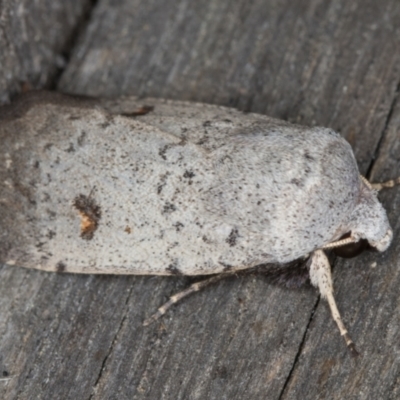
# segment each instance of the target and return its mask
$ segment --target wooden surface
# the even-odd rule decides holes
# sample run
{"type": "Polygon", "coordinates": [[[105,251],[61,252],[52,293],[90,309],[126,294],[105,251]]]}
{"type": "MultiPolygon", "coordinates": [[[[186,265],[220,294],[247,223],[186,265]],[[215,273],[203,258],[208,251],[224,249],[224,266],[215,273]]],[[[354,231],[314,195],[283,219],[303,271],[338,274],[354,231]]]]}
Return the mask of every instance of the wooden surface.
{"type": "Polygon", "coordinates": [[[75,35],[79,32],[87,17],[91,4],[90,0],[71,0],[67,1],[39,0],[4,0],[0,4],[0,103],[7,101],[14,94],[30,87],[53,87],[61,71],[65,68],[71,48],[75,40],[75,35]]]}
{"type": "MultiPolygon", "coordinates": [[[[171,295],[193,281],[187,278],[90,276],[55,274],[2,266],[0,273],[0,374],[9,379],[0,381],[0,399],[384,399],[400,398],[400,312],[399,289],[400,188],[380,194],[394,231],[394,242],[386,253],[366,253],[352,260],[335,259],[334,278],[337,302],[347,326],[363,357],[351,359],[325,304],[309,286],[293,292],[271,285],[261,276],[231,278],[190,297],[151,327],[142,328],[142,321],[171,295]]],[[[46,12],[39,17],[26,11],[27,37],[34,37],[33,32],[42,32],[38,44],[52,37],[48,30],[61,14],[66,16],[52,50],[46,53],[46,65],[54,65],[65,43],[75,43],[60,80],[51,68],[43,68],[43,80],[37,80],[39,68],[32,60],[43,59],[42,45],[30,46],[16,57],[8,49],[23,42],[13,27],[22,22],[16,13],[10,13],[8,22],[0,19],[1,88],[3,100],[16,91],[16,81],[32,77],[35,87],[49,82],[63,91],[100,96],[131,94],[208,102],[236,107],[310,125],[326,125],[339,131],[352,143],[361,171],[377,181],[400,175],[400,4],[397,0],[365,0],[322,2],[318,0],[274,1],[182,0],[158,1],[98,0],[83,26],[77,4],[68,11],[46,12]]],[[[29,9],[32,3],[16,1],[29,9]]],[[[56,0],[50,3],[60,6],[65,3],[56,0]]]]}

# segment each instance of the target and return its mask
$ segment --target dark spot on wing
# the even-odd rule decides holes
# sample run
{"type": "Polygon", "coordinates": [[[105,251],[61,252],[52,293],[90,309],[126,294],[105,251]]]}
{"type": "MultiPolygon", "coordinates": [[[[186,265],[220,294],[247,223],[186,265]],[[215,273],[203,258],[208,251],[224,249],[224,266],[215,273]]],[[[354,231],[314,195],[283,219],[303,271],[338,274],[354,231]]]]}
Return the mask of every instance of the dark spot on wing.
{"type": "Polygon", "coordinates": [[[184,178],[188,179],[188,183],[190,186],[193,182],[192,179],[195,175],[195,173],[191,171],[186,170],[184,174],[183,175],[184,178]]]}
{"type": "Polygon", "coordinates": [[[219,264],[223,266],[225,272],[227,272],[233,269],[233,266],[229,264],[219,261],[219,264]]]}
{"type": "Polygon", "coordinates": [[[66,152],[70,153],[75,152],[75,149],[73,144],[71,143],[70,142],[68,149],[67,147],[66,152]]]}
{"type": "Polygon", "coordinates": [[[64,262],[60,261],[56,264],[56,272],[61,273],[66,272],[67,265],[64,262]]]}
{"type": "Polygon", "coordinates": [[[177,266],[177,262],[170,264],[166,269],[170,274],[175,275],[183,275],[182,273],[177,266]]]}
{"type": "Polygon", "coordinates": [[[296,185],[297,186],[301,186],[301,181],[299,179],[295,178],[294,177],[291,181],[291,183],[296,185]]]}
{"type": "Polygon", "coordinates": [[[304,157],[308,160],[311,161],[315,161],[315,158],[309,154],[310,153],[306,150],[304,153],[304,157]]]}
{"type": "Polygon", "coordinates": [[[164,145],[163,147],[159,149],[158,153],[160,157],[164,160],[167,160],[166,153],[169,149],[174,147],[177,146],[182,146],[186,145],[187,141],[187,139],[186,138],[182,138],[179,143],[172,143],[164,145]]]}
{"type": "Polygon", "coordinates": [[[160,194],[162,191],[164,187],[167,183],[167,179],[170,174],[168,172],[166,173],[161,175],[160,177],[160,181],[157,186],[157,194],[160,194]]]}
{"type": "Polygon", "coordinates": [[[179,231],[180,233],[181,229],[185,226],[180,222],[177,222],[173,225],[178,233],[179,231]]]}
{"type": "Polygon", "coordinates": [[[46,235],[46,237],[50,240],[54,237],[56,236],[56,232],[52,231],[54,230],[49,230],[46,235]]]}
{"type": "Polygon", "coordinates": [[[87,135],[85,131],[82,131],[80,135],[77,140],[78,145],[81,146],[84,144],[86,138],[86,134],[87,135]]]}
{"type": "Polygon", "coordinates": [[[205,243],[210,243],[210,242],[209,238],[205,235],[204,236],[203,234],[202,239],[205,243]]]}
{"type": "Polygon", "coordinates": [[[91,240],[93,237],[95,232],[98,227],[99,221],[101,217],[101,208],[96,203],[92,196],[92,191],[88,196],[81,194],[76,197],[73,202],[74,208],[78,210],[81,218],[81,229],[80,238],[87,240],[91,240]]]}
{"type": "Polygon", "coordinates": [[[239,237],[239,233],[237,228],[233,228],[230,233],[227,239],[226,240],[227,243],[232,247],[236,245],[237,239],[239,237]]]}
{"type": "Polygon", "coordinates": [[[195,176],[194,172],[190,171],[187,171],[187,169],[183,175],[184,178],[186,178],[190,179],[194,177],[195,176]]]}
{"type": "Polygon", "coordinates": [[[168,159],[166,157],[166,153],[167,151],[170,147],[170,145],[165,145],[165,147],[164,145],[161,149],[160,148],[158,153],[160,157],[164,160],[168,159]]]}
{"type": "Polygon", "coordinates": [[[48,214],[50,220],[56,220],[57,216],[56,212],[52,210],[48,209],[46,209],[46,213],[48,214]]]}
{"type": "Polygon", "coordinates": [[[175,211],[176,211],[176,206],[173,204],[169,202],[166,202],[164,205],[163,210],[163,214],[171,213],[175,211]]]}

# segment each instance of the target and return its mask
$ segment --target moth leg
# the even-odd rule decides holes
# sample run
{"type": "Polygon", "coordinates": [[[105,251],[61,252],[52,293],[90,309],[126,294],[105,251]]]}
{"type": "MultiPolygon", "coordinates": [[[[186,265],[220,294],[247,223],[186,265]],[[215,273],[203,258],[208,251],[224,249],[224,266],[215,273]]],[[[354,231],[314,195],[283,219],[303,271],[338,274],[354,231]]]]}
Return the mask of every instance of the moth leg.
{"type": "Polygon", "coordinates": [[[382,190],[384,188],[391,188],[395,186],[400,184],[400,177],[385,182],[379,183],[373,183],[371,184],[372,188],[378,191],[382,190]]]}
{"type": "Polygon", "coordinates": [[[362,175],[360,175],[361,180],[363,181],[368,188],[372,190],[373,188],[372,184],[369,182],[367,178],[366,178],[362,175]]]}
{"type": "Polygon", "coordinates": [[[360,175],[360,177],[365,184],[371,189],[379,191],[383,189],[384,188],[391,188],[395,186],[400,184],[400,177],[385,182],[377,183],[370,183],[364,176],[360,175]]]}
{"type": "Polygon", "coordinates": [[[311,257],[310,274],[310,279],[312,284],[319,289],[321,296],[327,300],[331,311],[331,314],[339,329],[341,335],[344,339],[348,348],[353,356],[358,355],[355,345],[351,339],[346,328],[345,327],[342,320],[334,298],[331,271],[329,261],[325,254],[322,250],[315,250],[311,257]]]}
{"type": "Polygon", "coordinates": [[[147,326],[155,321],[166,313],[170,307],[179,301],[193,293],[196,292],[209,285],[217,282],[229,276],[235,275],[237,271],[233,271],[228,273],[222,273],[211,277],[202,281],[194,283],[186,289],[170,297],[170,299],[157,310],[157,312],[143,322],[143,326],[147,326]]]}

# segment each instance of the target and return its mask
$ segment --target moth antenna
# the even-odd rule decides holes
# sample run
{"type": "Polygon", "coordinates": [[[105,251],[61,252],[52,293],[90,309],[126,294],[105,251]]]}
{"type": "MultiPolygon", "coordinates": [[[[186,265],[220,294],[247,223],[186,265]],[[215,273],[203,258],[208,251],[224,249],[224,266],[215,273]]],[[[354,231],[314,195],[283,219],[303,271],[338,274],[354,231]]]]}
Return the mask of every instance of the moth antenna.
{"type": "Polygon", "coordinates": [[[350,237],[336,241],[329,243],[321,247],[321,249],[332,249],[334,248],[343,246],[357,242],[357,240],[350,236],[350,237]]]}
{"type": "Polygon", "coordinates": [[[391,188],[395,186],[400,184],[400,177],[398,177],[396,178],[385,182],[379,183],[374,183],[370,184],[374,190],[380,191],[381,190],[385,188],[391,188]]]}
{"type": "Polygon", "coordinates": [[[319,289],[321,296],[327,300],[330,308],[331,314],[339,329],[340,333],[343,337],[352,356],[356,356],[359,355],[354,343],[350,337],[346,328],[342,320],[333,295],[333,285],[330,264],[328,258],[322,250],[317,250],[312,254],[312,258],[310,268],[310,278],[313,285],[319,289]]]}
{"type": "Polygon", "coordinates": [[[157,312],[143,322],[143,326],[147,326],[154,322],[162,316],[167,312],[169,308],[184,298],[195,292],[199,291],[207,286],[215,283],[230,276],[236,275],[237,271],[231,271],[233,272],[219,274],[207,279],[195,283],[191,285],[186,289],[171,296],[169,300],[159,308],[158,308],[157,312]]]}

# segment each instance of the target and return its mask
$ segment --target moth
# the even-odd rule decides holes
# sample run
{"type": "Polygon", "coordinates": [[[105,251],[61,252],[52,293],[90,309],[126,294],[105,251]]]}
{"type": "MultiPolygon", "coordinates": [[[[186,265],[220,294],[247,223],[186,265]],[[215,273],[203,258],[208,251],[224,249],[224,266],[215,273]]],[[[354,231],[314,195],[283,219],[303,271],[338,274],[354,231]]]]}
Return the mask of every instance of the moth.
{"type": "Polygon", "coordinates": [[[324,250],[349,246],[363,242],[379,251],[386,251],[393,236],[385,211],[377,197],[378,189],[400,183],[399,179],[382,184],[372,184],[360,175],[351,146],[339,134],[328,128],[299,126],[265,116],[212,105],[154,99],[141,100],[133,97],[94,100],[41,91],[26,93],[10,105],[0,107],[0,178],[2,185],[0,200],[0,263],[50,271],[96,274],[181,275],[215,275],[175,296],[143,324],[154,321],[179,299],[224,276],[261,265],[279,264],[284,272],[288,263],[303,259],[311,282],[327,300],[333,317],[350,350],[355,353],[355,347],[342,321],[334,299],[331,270],[324,250]]]}

